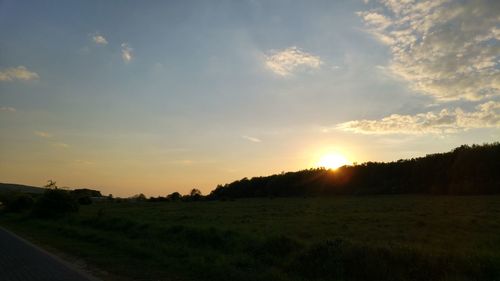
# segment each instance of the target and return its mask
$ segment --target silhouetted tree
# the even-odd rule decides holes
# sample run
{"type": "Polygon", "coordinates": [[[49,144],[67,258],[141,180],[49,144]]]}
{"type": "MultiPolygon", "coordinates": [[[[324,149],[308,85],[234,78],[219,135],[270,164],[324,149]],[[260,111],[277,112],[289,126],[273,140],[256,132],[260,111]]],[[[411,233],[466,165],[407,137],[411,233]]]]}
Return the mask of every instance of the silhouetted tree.
{"type": "Polygon", "coordinates": [[[138,202],[142,202],[147,200],[146,196],[142,193],[135,195],[131,197],[131,199],[138,202]]]}
{"type": "Polygon", "coordinates": [[[198,201],[202,199],[202,194],[200,190],[195,188],[193,188],[190,192],[188,196],[186,196],[185,200],[190,201],[198,201]]]}
{"type": "Polygon", "coordinates": [[[200,190],[195,188],[193,188],[190,192],[190,196],[201,196],[202,194],[200,190]]]}
{"type": "Polygon", "coordinates": [[[48,180],[46,185],[44,187],[53,189],[57,189],[58,188],[56,184],[56,181],[54,181],[50,179],[51,180],[48,180]]]}
{"type": "Polygon", "coordinates": [[[166,197],[168,201],[179,201],[181,198],[182,197],[180,193],[178,192],[174,192],[170,194],[166,197]]]}

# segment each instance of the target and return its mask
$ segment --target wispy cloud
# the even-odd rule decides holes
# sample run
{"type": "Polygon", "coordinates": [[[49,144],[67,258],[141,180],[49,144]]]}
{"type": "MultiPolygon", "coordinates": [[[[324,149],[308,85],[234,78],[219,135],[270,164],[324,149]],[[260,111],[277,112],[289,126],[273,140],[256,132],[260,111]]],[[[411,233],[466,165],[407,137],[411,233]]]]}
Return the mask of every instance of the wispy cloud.
{"type": "Polygon", "coordinates": [[[6,81],[23,80],[28,81],[26,80],[31,80],[38,79],[39,75],[36,73],[29,70],[24,66],[17,66],[19,67],[14,67],[3,69],[5,70],[0,70],[0,81],[6,81]]]}
{"type": "Polygon", "coordinates": [[[356,120],[338,124],[336,128],[342,130],[365,134],[415,134],[454,133],[474,128],[500,128],[500,102],[490,101],[476,106],[475,111],[466,112],[460,108],[456,108],[453,110],[444,109],[438,112],[429,112],[412,115],[405,115],[393,114],[378,120],[356,120]]]}
{"type": "Polygon", "coordinates": [[[127,44],[129,43],[122,43],[121,46],[122,58],[126,63],[130,62],[133,58],[133,49],[127,44]]]}
{"type": "Polygon", "coordinates": [[[54,147],[67,149],[65,148],[71,147],[68,144],[57,140],[58,139],[54,138],[54,135],[48,132],[42,131],[34,131],[33,133],[37,136],[41,138],[47,139],[47,144],[48,144],[54,147]]]}
{"type": "Polygon", "coordinates": [[[52,146],[60,148],[64,148],[64,149],[69,147],[69,145],[65,143],[59,142],[54,142],[53,141],[52,146]]]}
{"type": "Polygon", "coordinates": [[[262,140],[258,138],[245,135],[242,135],[244,136],[240,136],[244,139],[255,143],[259,143],[263,141],[262,140]]]}
{"type": "Polygon", "coordinates": [[[379,0],[380,5],[369,11],[358,12],[359,16],[363,19],[369,31],[390,48],[392,59],[389,68],[393,73],[410,82],[413,89],[421,93],[429,95],[440,101],[463,99],[470,100],[479,100],[500,95],[500,58],[499,45],[500,35],[499,20],[500,6],[488,0],[470,1],[433,0],[415,2],[407,1],[379,0]]]}
{"type": "Polygon", "coordinates": [[[265,66],[275,73],[281,76],[288,76],[292,74],[296,71],[303,68],[310,69],[316,69],[320,67],[323,62],[319,57],[305,52],[294,46],[282,50],[272,51],[267,55],[265,59],[265,66]]]}
{"type": "Polygon", "coordinates": [[[100,33],[96,33],[92,35],[92,40],[98,45],[107,45],[108,43],[107,39],[102,35],[98,34],[100,33]]]}
{"type": "Polygon", "coordinates": [[[7,107],[3,106],[5,107],[0,107],[0,111],[9,112],[16,112],[16,109],[12,107],[7,107]]]}
{"type": "Polygon", "coordinates": [[[52,138],[53,136],[53,135],[47,132],[41,131],[34,131],[34,134],[37,136],[44,138],[52,138]]]}

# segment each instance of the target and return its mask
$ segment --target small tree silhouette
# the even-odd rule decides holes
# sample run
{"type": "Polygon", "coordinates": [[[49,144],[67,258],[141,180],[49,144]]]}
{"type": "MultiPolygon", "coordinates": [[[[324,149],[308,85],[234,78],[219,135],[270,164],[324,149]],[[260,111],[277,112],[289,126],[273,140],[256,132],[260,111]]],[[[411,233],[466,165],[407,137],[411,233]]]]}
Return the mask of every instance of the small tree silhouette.
{"type": "Polygon", "coordinates": [[[47,183],[44,187],[51,189],[58,189],[57,184],[56,186],[56,181],[54,181],[50,179],[47,182],[47,183]]]}
{"type": "Polygon", "coordinates": [[[193,188],[190,192],[190,196],[201,196],[202,194],[200,190],[196,188],[193,188]]]}
{"type": "Polygon", "coordinates": [[[135,195],[131,197],[131,199],[137,202],[143,202],[147,200],[146,196],[142,193],[135,195]]]}
{"type": "Polygon", "coordinates": [[[200,190],[196,188],[193,188],[190,192],[190,193],[187,199],[189,200],[196,201],[200,200],[202,198],[202,194],[200,190]]]}
{"type": "Polygon", "coordinates": [[[166,196],[167,200],[172,201],[179,201],[181,198],[182,197],[180,193],[178,192],[174,192],[166,196]]]}

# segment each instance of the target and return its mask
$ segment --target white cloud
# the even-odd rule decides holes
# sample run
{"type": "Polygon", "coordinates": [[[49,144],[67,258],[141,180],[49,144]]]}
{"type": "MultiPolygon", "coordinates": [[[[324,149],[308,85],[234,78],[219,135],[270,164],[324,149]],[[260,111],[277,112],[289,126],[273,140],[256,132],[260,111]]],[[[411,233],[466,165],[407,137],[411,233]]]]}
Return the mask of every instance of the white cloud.
{"type": "Polygon", "coordinates": [[[126,62],[130,62],[133,58],[133,49],[126,43],[122,43],[121,45],[122,59],[126,62]]]}
{"type": "Polygon", "coordinates": [[[393,73],[408,81],[414,90],[431,96],[440,101],[464,99],[469,100],[478,100],[490,98],[500,95],[500,29],[498,25],[500,21],[500,2],[486,0],[470,1],[435,0],[418,1],[406,0],[402,1],[390,0],[379,0],[380,6],[372,10],[357,13],[364,21],[369,31],[390,48],[392,58],[389,68],[393,73]]]}
{"type": "Polygon", "coordinates": [[[316,69],[320,67],[323,62],[321,61],[320,57],[307,53],[294,46],[293,46],[286,49],[277,51],[271,51],[270,55],[266,56],[265,61],[265,66],[275,73],[281,76],[289,76],[294,72],[302,68],[316,69]]]}
{"type": "Polygon", "coordinates": [[[358,12],[357,15],[362,17],[365,22],[369,24],[371,28],[382,31],[388,27],[392,24],[391,20],[382,14],[377,12],[373,12],[367,11],[369,12],[358,12]]]}
{"type": "Polygon", "coordinates": [[[47,132],[41,131],[35,131],[34,134],[40,137],[45,138],[52,138],[53,136],[53,135],[47,132]]]}
{"type": "Polygon", "coordinates": [[[242,137],[242,138],[252,142],[258,143],[262,142],[262,140],[255,137],[253,137],[244,135],[240,137],[242,137]]]}
{"type": "Polygon", "coordinates": [[[92,40],[98,45],[107,45],[108,43],[107,39],[103,36],[98,33],[97,33],[92,36],[92,40]]]}
{"type": "Polygon", "coordinates": [[[14,67],[3,69],[5,70],[0,71],[0,81],[4,81],[23,80],[32,80],[37,79],[40,77],[37,73],[30,71],[24,66],[17,66],[19,67],[14,67]]]}
{"type": "Polygon", "coordinates": [[[16,112],[16,109],[12,107],[0,107],[0,111],[11,112],[16,112]]]}
{"type": "Polygon", "coordinates": [[[466,112],[459,108],[452,110],[444,109],[439,112],[430,112],[413,115],[405,115],[393,114],[378,120],[358,120],[337,124],[336,129],[358,133],[367,134],[417,134],[440,133],[453,133],[467,130],[473,128],[500,128],[500,102],[490,101],[476,106],[475,111],[466,112]]]}

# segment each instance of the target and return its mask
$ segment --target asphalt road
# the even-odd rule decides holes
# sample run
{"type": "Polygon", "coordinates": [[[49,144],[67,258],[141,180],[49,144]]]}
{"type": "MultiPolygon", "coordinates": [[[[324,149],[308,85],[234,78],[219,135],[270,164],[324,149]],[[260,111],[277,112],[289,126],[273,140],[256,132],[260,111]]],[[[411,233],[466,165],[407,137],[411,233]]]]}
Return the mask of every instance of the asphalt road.
{"type": "Polygon", "coordinates": [[[74,268],[70,265],[56,257],[35,246],[19,237],[0,227],[0,281],[93,281],[97,280],[74,268]]]}

